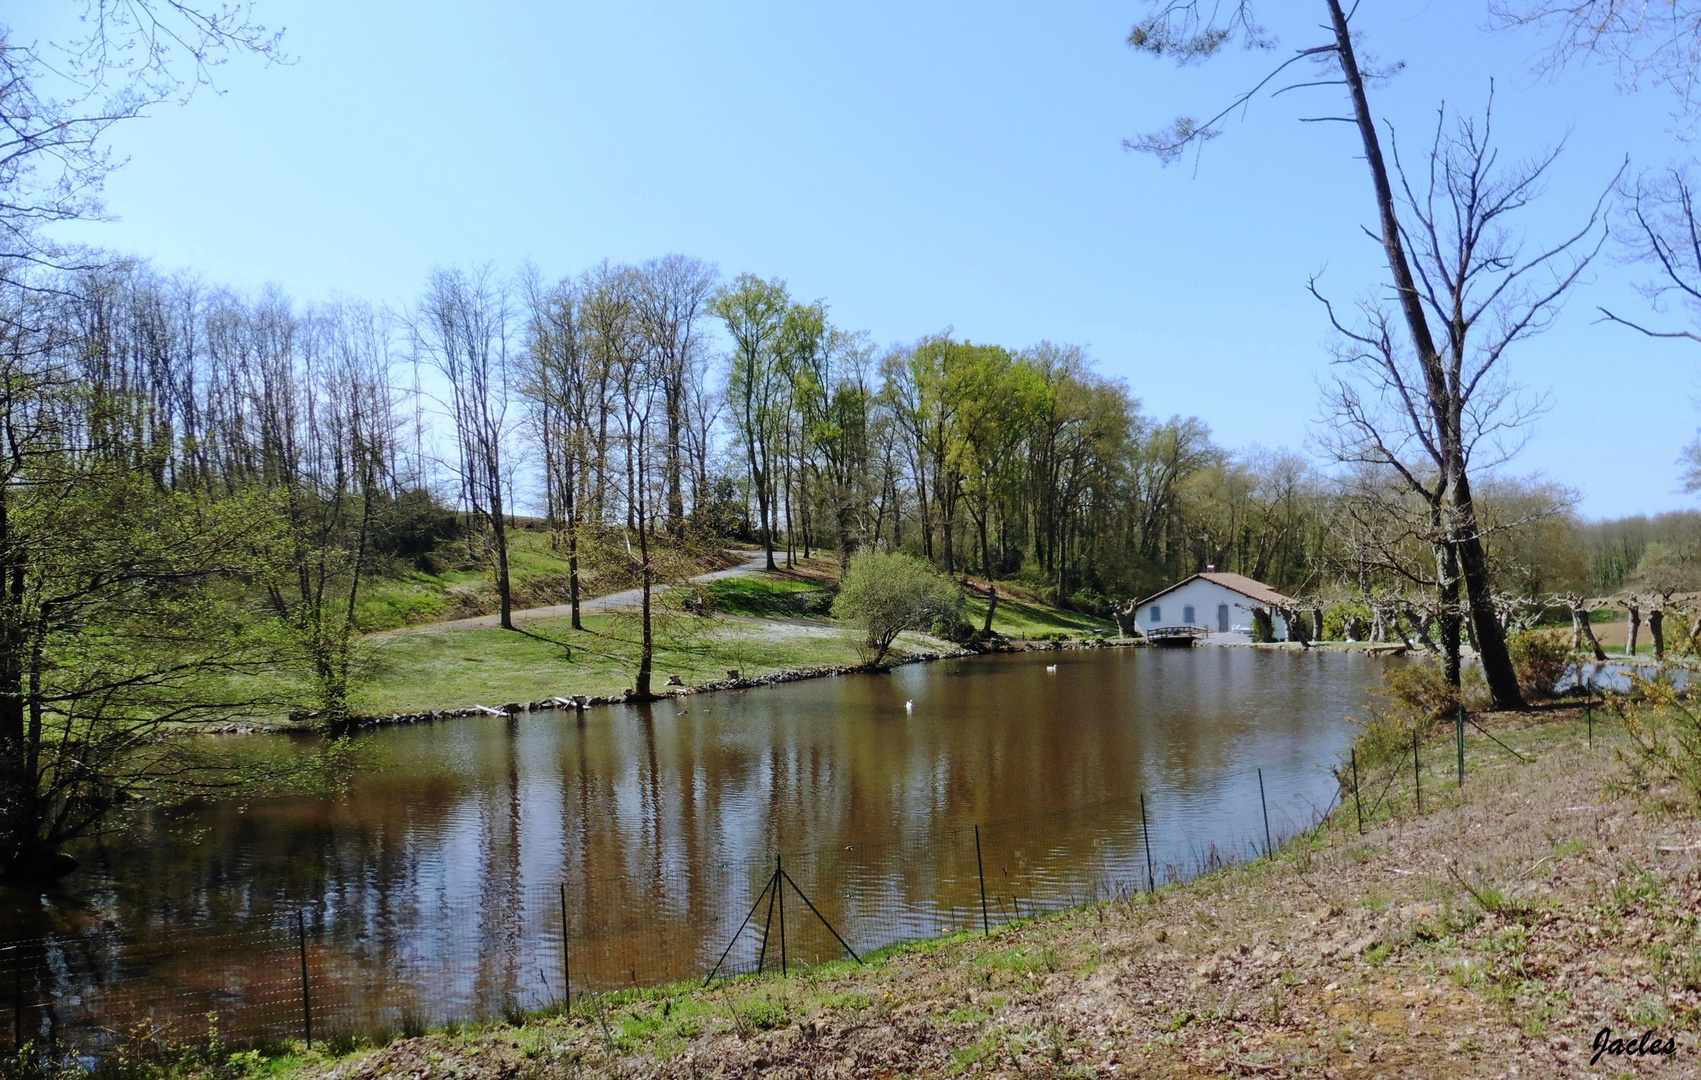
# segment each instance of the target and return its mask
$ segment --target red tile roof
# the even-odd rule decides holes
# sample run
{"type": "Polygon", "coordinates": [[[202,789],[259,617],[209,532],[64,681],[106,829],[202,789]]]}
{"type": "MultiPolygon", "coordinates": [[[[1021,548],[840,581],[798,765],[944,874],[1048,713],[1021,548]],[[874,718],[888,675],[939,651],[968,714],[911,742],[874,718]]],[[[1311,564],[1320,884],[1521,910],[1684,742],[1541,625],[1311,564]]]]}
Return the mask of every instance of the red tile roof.
{"type": "Polygon", "coordinates": [[[1196,579],[1204,579],[1266,605],[1291,608],[1298,606],[1298,601],[1284,595],[1256,580],[1237,573],[1206,571],[1192,576],[1140,601],[1141,606],[1181,587],[1196,579]]]}

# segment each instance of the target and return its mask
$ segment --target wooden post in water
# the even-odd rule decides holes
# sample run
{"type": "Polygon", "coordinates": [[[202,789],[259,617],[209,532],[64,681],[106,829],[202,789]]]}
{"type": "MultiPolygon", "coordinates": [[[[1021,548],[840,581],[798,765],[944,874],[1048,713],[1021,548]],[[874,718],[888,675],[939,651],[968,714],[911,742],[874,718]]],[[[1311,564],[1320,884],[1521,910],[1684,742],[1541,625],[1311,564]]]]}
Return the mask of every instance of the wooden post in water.
{"type": "Polygon", "coordinates": [[[975,846],[977,861],[977,874],[979,879],[980,897],[983,919],[983,936],[989,937],[990,935],[982,855],[978,823],[974,827],[975,846]]]}
{"type": "Polygon", "coordinates": [[[1155,875],[1154,875],[1144,792],[1142,791],[1140,797],[1140,801],[1142,820],[1143,843],[1148,871],[1148,893],[1155,891],[1155,875]]]}
{"type": "Polygon", "coordinates": [[[298,935],[303,1007],[304,1037],[306,1049],[311,1050],[312,1037],[310,991],[307,959],[304,912],[298,908],[298,935]]]}
{"type": "Polygon", "coordinates": [[[1265,798],[1265,790],[1261,767],[1257,771],[1263,820],[1266,837],[1266,858],[1270,857],[1273,852],[1268,817],[1267,802],[1265,798]]]}

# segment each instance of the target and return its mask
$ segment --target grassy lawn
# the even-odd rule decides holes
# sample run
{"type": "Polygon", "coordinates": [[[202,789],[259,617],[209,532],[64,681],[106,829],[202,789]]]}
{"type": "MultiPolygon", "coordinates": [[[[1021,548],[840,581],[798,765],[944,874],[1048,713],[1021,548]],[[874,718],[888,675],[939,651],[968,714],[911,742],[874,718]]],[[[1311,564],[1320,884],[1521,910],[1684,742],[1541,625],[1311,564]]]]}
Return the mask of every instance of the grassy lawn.
{"type": "Polygon", "coordinates": [[[814,581],[784,574],[759,573],[715,580],[705,586],[716,611],[737,615],[764,617],[778,617],[827,614],[832,598],[831,590],[814,581]]]}
{"type": "MultiPolygon", "coordinates": [[[[372,639],[369,643],[369,676],[354,700],[358,712],[373,713],[441,709],[576,695],[613,695],[633,686],[638,656],[638,624],[634,615],[587,615],[583,631],[572,631],[568,619],[525,621],[523,633],[485,628],[447,628],[372,639]]],[[[679,674],[687,685],[723,678],[731,668],[751,678],[791,669],[859,663],[854,629],[745,618],[672,616],[658,626],[654,684],[660,690],[669,674],[679,674]]],[[[942,646],[925,636],[905,634],[896,647],[901,656],[942,646]]]]}
{"type": "MultiPolygon", "coordinates": [[[[417,626],[405,634],[374,636],[365,642],[364,673],[352,703],[357,712],[370,714],[455,708],[576,695],[614,696],[635,685],[639,628],[635,614],[587,614],[582,631],[572,631],[568,619],[522,619],[520,632],[481,628],[417,625],[470,614],[464,595],[488,589],[484,575],[476,572],[449,571],[387,579],[370,591],[362,610],[373,627],[417,626]]],[[[653,686],[660,690],[669,675],[679,675],[687,686],[722,679],[731,668],[750,678],[800,668],[858,664],[859,631],[828,617],[837,563],[829,559],[801,560],[796,570],[725,577],[703,585],[715,616],[686,616],[674,610],[658,617],[653,686]]],[[[1115,623],[1023,599],[1000,597],[994,629],[1013,638],[1116,632],[1115,623]]],[[[539,532],[516,533],[514,568],[517,581],[544,581],[565,568],[539,532]]],[[[925,635],[905,634],[894,647],[897,657],[946,646],[925,635]]],[[[969,598],[966,613],[973,626],[983,625],[986,601],[969,598]]]]}
{"type": "MultiPolygon", "coordinates": [[[[1114,622],[1082,613],[1008,599],[1000,596],[994,618],[994,630],[1008,638],[1031,638],[1049,634],[1060,633],[1076,636],[1092,633],[1116,634],[1117,628],[1114,622]]],[[[987,601],[972,597],[967,600],[966,619],[977,629],[984,624],[987,601]]]]}

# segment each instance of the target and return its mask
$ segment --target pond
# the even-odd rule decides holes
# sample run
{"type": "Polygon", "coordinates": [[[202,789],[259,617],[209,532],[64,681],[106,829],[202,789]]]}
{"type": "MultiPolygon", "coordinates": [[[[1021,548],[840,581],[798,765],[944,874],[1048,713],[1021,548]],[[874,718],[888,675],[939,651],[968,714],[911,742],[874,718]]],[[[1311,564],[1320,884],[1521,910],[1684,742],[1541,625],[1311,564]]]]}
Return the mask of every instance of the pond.
{"type": "Polygon", "coordinates": [[[1110,649],[978,657],[627,707],[450,721],[366,734],[372,762],[338,797],[213,802],[154,816],[134,837],[79,853],[85,865],[46,897],[0,891],[0,994],[13,997],[24,1033],[88,1040],[145,1016],[199,1038],[212,1012],[228,1037],[395,1030],[548,1005],[563,993],[651,984],[771,965],[816,963],[902,940],[971,929],[1190,876],[1212,865],[1247,858],[1316,821],[1338,795],[1333,767],[1384,661],[1344,652],[1205,647],[1173,650],[1110,649]]]}

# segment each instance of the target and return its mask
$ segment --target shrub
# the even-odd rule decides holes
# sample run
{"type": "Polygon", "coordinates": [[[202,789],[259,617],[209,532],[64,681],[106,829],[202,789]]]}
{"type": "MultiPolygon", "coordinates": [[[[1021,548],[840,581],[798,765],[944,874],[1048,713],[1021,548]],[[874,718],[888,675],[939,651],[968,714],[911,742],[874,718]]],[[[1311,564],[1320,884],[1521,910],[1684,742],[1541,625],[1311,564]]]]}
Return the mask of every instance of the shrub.
{"type": "Polygon", "coordinates": [[[948,626],[963,623],[964,597],[956,584],[925,561],[903,554],[864,550],[854,555],[841,580],[839,593],[831,608],[834,617],[863,625],[867,635],[860,649],[864,663],[874,667],[882,663],[897,635],[906,630],[928,630],[941,620],[948,626]]]}
{"type": "Polygon", "coordinates": [[[1530,630],[1510,636],[1507,643],[1509,652],[1520,687],[1528,698],[1541,699],[1555,696],[1557,685],[1571,668],[1566,632],[1530,630]]]}
{"type": "Polygon", "coordinates": [[[1632,693],[1608,697],[1608,707],[1621,718],[1630,745],[1615,749],[1614,754],[1624,771],[1607,783],[1608,792],[1641,795],[1666,806],[1692,814],[1701,811],[1701,714],[1688,702],[1682,700],[1669,680],[1647,680],[1631,673],[1632,693]]]}
{"type": "Polygon", "coordinates": [[[1114,607],[1105,596],[1091,587],[1077,590],[1068,597],[1067,607],[1072,610],[1108,619],[1114,607]]]}
{"type": "Polygon", "coordinates": [[[1448,684],[1441,664],[1433,660],[1419,660],[1390,667],[1384,674],[1381,691],[1382,703],[1371,707],[1356,743],[1361,767],[1374,767],[1397,760],[1411,748],[1414,734],[1427,733],[1440,718],[1451,716],[1463,701],[1467,708],[1477,708],[1489,702],[1481,671],[1466,667],[1461,674],[1462,687],[1457,689],[1448,684]]]}

